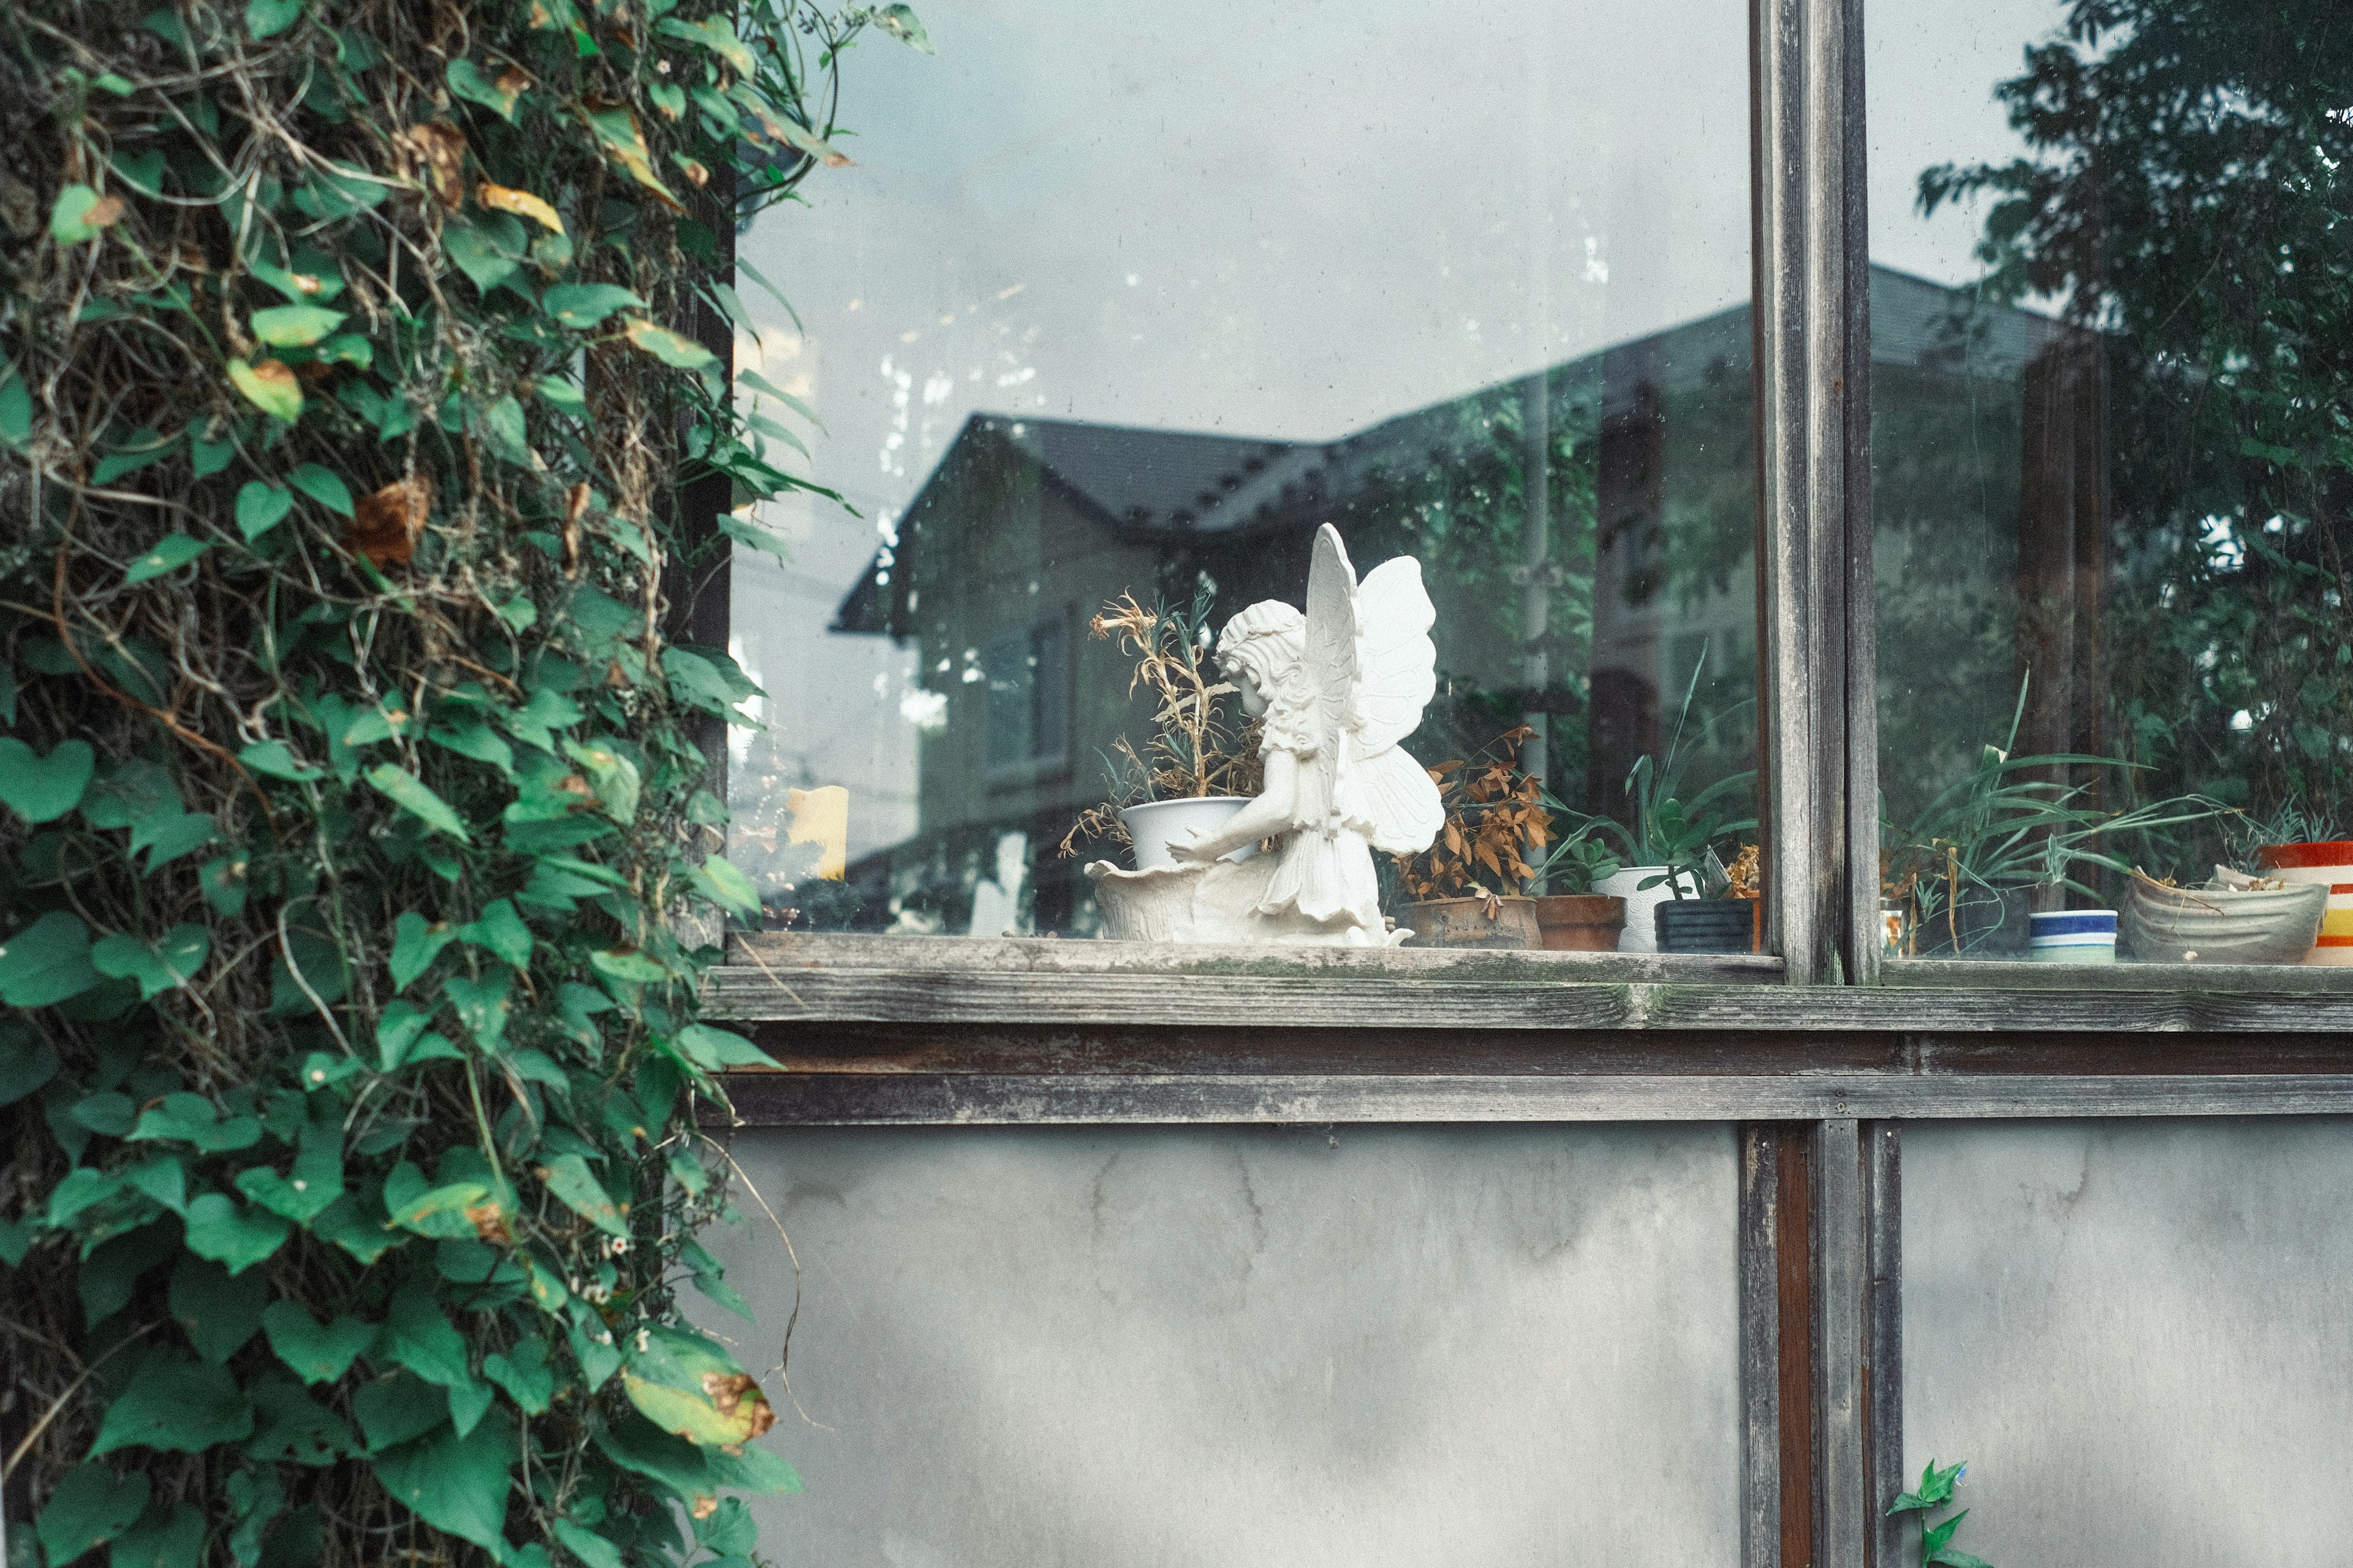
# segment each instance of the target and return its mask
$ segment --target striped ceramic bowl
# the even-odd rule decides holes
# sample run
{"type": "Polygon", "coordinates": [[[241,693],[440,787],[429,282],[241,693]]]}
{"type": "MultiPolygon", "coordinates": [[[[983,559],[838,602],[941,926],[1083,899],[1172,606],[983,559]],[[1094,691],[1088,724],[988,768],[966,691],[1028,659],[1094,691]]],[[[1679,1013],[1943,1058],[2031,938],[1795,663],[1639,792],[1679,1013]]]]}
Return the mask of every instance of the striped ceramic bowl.
{"type": "Polygon", "coordinates": [[[2029,917],[2029,958],[2037,962],[2094,964],[2116,962],[2117,914],[2116,910],[2061,910],[2031,913],[2029,917]]]}
{"type": "Polygon", "coordinates": [[[2316,943],[2304,962],[2314,964],[2353,966],[2353,840],[2263,846],[2258,853],[2262,870],[2293,884],[2326,884],[2330,889],[2316,943]]]}

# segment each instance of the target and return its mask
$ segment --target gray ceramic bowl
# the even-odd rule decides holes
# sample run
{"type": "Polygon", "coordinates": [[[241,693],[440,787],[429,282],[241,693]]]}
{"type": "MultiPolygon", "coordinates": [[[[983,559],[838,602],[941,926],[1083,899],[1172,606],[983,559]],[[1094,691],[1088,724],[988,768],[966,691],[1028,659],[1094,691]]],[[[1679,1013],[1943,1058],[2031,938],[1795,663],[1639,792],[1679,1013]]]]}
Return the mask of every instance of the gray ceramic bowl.
{"type": "Polygon", "coordinates": [[[2302,962],[2313,948],[2327,903],[2327,886],[2313,883],[2280,890],[2248,891],[2168,888],[2136,874],[2119,910],[2119,932],[2126,954],[2141,962],[2221,963],[2293,963],[2302,962]]]}

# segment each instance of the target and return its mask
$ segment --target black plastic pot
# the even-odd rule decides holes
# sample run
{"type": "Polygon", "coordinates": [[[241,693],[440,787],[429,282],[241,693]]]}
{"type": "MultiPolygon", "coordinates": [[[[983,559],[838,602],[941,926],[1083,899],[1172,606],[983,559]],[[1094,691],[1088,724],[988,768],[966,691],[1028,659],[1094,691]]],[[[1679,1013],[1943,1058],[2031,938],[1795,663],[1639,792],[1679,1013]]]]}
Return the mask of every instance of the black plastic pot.
{"type": "Polygon", "coordinates": [[[1746,899],[1670,900],[1654,906],[1653,917],[1658,950],[1663,952],[1746,952],[1752,951],[1756,904],[1746,899]]]}

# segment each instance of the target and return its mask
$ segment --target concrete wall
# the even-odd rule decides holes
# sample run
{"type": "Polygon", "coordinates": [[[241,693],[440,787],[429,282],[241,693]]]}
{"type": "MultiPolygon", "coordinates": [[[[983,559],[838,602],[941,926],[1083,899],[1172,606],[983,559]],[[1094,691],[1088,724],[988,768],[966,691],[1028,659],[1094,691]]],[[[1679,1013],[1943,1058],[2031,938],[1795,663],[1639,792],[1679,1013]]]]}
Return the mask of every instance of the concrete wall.
{"type": "MultiPolygon", "coordinates": [[[[789,1232],[800,1263],[800,1314],[790,1349],[792,1403],[769,1377],[781,1418],[768,1443],[802,1469],[807,1494],[760,1502],[764,1548],[780,1562],[916,1568],[1298,1565],[1729,1564],[1738,1562],[1734,1140],[1728,1128],[1677,1127],[839,1130],[744,1133],[733,1152],[789,1232]]],[[[774,1229],[747,1195],[744,1224],[713,1239],[762,1322],[703,1320],[736,1341],[747,1367],[772,1367],[794,1298],[794,1275],[774,1229]]]]}
{"type": "Polygon", "coordinates": [[[1911,1479],[1928,1458],[1970,1461],[1958,1500],[1975,1509],[1953,1543],[2006,1568],[2060,1563],[2299,1568],[2353,1561],[2336,1497],[2337,1481],[2353,1468],[2353,1134],[2344,1119],[1914,1126],[1903,1131],[1905,1425],[1911,1479]]]}

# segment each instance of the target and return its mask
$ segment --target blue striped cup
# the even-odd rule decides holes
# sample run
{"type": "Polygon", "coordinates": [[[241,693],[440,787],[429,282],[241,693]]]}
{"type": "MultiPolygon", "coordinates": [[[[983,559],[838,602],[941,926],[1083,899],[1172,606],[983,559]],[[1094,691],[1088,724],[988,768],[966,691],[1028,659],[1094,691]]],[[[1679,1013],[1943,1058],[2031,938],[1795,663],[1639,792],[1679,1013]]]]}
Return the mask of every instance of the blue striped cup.
{"type": "Polygon", "coordinates": [[[2113,910],[2059,910],[2030,914],[2028,946],[2031,958],[2037,962],[2089,964],[2114,964],[2116,954],[2117,913],[2113,910]]]}

